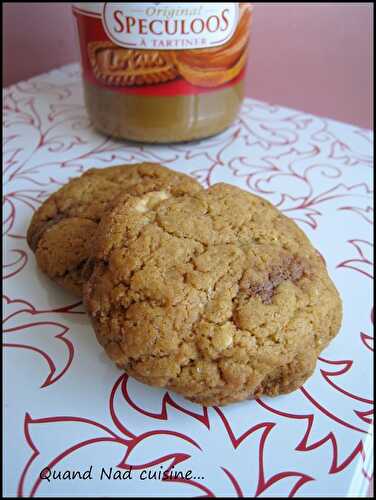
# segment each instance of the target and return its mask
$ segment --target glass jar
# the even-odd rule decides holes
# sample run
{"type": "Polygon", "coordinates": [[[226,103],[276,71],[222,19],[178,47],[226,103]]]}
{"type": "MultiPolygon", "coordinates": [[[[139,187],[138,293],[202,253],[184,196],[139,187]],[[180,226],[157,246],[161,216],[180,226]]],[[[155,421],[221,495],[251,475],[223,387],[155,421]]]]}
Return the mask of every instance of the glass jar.
{"type": "Polygon", "coordinates": [[[134,3],[73,3],[73,11],[77,19],[82,61],[84,92],[87,109],[92,123],[99,131],[116,138],[158,143],[187,141],[207,137],[223,131],[232,123],[238,112],[244,96],[244,76],[248,53],[248,42],[252,16],[252,4],[246,3],[134,3]]]}

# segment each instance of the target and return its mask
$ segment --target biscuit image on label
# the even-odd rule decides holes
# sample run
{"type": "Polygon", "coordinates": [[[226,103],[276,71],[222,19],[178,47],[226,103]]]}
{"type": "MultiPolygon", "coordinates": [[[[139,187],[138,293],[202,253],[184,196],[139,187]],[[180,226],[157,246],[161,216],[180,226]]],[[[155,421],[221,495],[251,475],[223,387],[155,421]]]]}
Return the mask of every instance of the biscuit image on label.
{"type": "Polygon", "coordinates": [[[172,57],[170,53],[165,51],[143,50],[136,50],[120,47],[112,43],[113,42],[92,42],[88,44],[88,53],[93,72],[97,79],[108,85],[119,86],[135,86],[148,85],[162,83],[173,80],[179,75],[172,57]]]}

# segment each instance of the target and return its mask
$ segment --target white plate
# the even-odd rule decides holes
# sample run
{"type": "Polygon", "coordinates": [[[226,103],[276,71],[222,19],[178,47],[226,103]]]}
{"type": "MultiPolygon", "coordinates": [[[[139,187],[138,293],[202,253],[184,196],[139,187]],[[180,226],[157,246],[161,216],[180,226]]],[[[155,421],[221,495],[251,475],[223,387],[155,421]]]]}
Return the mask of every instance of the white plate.
{"type": "Polygon", "coordinates": [[[366,494],[373,468],[371,463],[372,381],[372,284],[371,132],[351,126],[277,106],[246,99],[238,120],[223,134],[201,142],[172,146],[145,146],[112,141],[92,131],[84,109],[78,65],[71,65],[5,89],[4,224],[5,228],[4,269],[5,448],[4,453],[5,495],[66,496],[239,496],[357,496],[366,494]],[[149,388],[123,376],[106,358],[94,338],[81,304],[50,282],[37,270],[32,252],[28,248],[24,236],[32,213],[42,200],[64,182],[88,168],[153,160],[195,176],[205,185],[223,180],[264,196],[297,221],[323,255],[344,302],[344,322],[340,334],[322,354],[313,377],[299,390],[286,396],[239,403],[222,409],[204,409],[164,390],[149,388]],[[192,477],[182,481],[162,481],[141,476],[172,467],[185,474],[191,469],[192,477]],[[40,479],[40,473],[46,465],[56,471],[86,471],[87,479],[40,479]],[[132,479],[100,478],[102,467],[107,475],[126,471],[132,465],[132,479]]]}

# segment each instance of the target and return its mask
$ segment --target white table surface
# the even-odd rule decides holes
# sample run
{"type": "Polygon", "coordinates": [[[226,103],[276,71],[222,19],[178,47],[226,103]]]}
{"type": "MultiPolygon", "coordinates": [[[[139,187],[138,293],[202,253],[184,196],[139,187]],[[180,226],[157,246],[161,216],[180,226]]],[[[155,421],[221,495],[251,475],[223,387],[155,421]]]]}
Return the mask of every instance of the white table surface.
{"type": "Polygon", "coordinates": [[[110,140],[93,131],[84,108],[78,65],[70,65],[4,89],[4,204],[4,337],[4,494],[11,496],[280,496],[366,496],[373,470],[372,425],[373,396],[372,379],[372,216],[372,132],[278,106],[247,99],[238,120],[224,133],[200,142],[168,146],[142,145],[110,140]],[[99,167],[153,160],[197,177],[205,185],[226,181],[266,197],[300,225],[326,260],[329,272],[340,292],[345,306],[342,330],[318,360],[316,371],[303,388],[289,395],[240,403],[221,408],[203,408],[167,391],[147,387],[126,377],[109,362],[95,340],[81,303],[49,281],[37,269],[33,255],[26,244],[25,233],[32,214],[42,201],[63,183],[90,167],[99,167]],[[140,478],[141,472],[165,470],[173,465],[182,473],[192,469],[193,479],[175,482],[140,478]],[[56,471],[79,471],[83,473],[91,467],[91,479],[40,479],[40,471],[47,466],[56,471]],[[132,465],[132,479],[100,479],[101,469],[124,472],[132,465]]]}

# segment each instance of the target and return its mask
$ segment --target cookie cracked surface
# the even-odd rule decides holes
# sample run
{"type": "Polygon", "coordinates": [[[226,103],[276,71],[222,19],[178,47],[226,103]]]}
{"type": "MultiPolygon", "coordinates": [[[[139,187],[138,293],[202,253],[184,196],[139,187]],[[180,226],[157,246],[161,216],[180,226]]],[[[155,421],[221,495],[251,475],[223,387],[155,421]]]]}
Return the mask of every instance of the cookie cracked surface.
{"type": "Polygon", "coordinates": [[[27,233],[27,240],[30,248],[34,251],[39,268],[58,284],[81,297],[82,287],[90,271],[87,264],[96,230],[101,218],[119,194],[128,193],[138,195],[162,189],[178,194],[202,189],[198,182],[186,175],[171,170],[158,164],[148,163],[115,166],[102,169],[90,169],[80,176],[71,180],[48,198],[34,214],[27,233]]]}
{"type": "Polygon", "coordinates": [[[142,196],[123,196],[100,224],[94,250],[94,271],[84,287],[84,300],[98,339],[110,358],[121,368],[141,382],[174,390],[193,401],[206,405],[221,405],[266,394],[275,395],[296,390],[313,373],[318,354],[338,332],[342,317],[341,299],[326,270],[323,260],[297,225],[274,208],[269,202],[233,186],[218,184],[209,189],[188,194],[174,194],[162,190],[142,196]]]}

